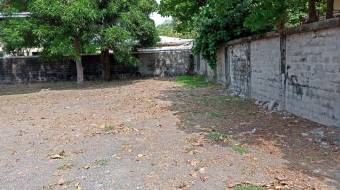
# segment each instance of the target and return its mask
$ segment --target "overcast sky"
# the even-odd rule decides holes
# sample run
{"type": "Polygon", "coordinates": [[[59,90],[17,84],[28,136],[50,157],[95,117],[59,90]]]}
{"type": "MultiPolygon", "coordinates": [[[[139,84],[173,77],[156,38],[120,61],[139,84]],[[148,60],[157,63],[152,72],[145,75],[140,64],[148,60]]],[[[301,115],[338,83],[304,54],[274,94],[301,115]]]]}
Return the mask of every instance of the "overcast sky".
{"type": "MultiPolygon", "coordinates": [[[[166,21],[172,19],[168,17],[163,17],[157,13],[153,13],[151,16],[151,18],[155,21],[156,25],[159,25],[165,22],[166,21]]],[[[157,0],[158,4],[160,1],[161,0],[157,0]]]]}

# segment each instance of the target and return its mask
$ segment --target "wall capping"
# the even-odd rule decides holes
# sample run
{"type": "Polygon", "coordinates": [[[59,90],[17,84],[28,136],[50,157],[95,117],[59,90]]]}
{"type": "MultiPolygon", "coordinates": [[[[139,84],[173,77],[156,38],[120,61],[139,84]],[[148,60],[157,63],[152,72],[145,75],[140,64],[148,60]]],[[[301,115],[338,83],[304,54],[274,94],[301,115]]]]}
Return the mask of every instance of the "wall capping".
{"type": "MultiPolygon", "coordinates": [[[[312,23],[304,24],[300,26],[285,29],[283,32],[284,35],[290,35],[302,33],[317,31],[327,29],[340,27],[340,17],[336,18],[328,19],[326,20],[312,23]]],[[[263,39],[267,39],[281,36],[278,32],[266,32],[268,33],[257,34],[237,39],[226,42],[223,46],[229,46],[242,43],[246,43],[249,42],[263,39]]]]}

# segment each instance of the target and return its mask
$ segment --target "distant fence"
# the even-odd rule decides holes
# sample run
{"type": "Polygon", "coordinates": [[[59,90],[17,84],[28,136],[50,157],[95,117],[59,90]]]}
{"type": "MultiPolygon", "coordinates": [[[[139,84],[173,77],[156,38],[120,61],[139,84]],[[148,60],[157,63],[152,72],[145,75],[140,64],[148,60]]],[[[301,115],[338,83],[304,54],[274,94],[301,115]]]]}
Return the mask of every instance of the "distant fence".
{"type": "MultiPolygon", "coordinates": [[[[12,57],[0,58],[0,84],[22,83],[54,81],[59,81],[76,80],[76,67],[74,62],[68,58],[56,59],[44,59],[37,56],[31,57],[12,57]]],[[[119,64],[115,64],[112,56],[111,58],[112,68],[111,72],[114,78],[118,78],[122,76],[129,76],[137,73],[143,76],[158,76],[163,77],[180,75],[188,72],[193,64],[193,59],[191,51],[190,49],[182,50],[165,50],[167,51],[153,50],[149,49],[150,50],[135,53],[135,55],[139,60],[139,65],[119,64]]],[[[84,69],[84,75],[86,80],[95,80],[100,78],[102,71],[102,67],[100,63],[100,55],[88,55],[82,56],[82,60],[84,69]]]]}
{"type": "Polygon", "coordinates": [[[235,94],[245,97],[255,99],[271,105],[278,104],[280,109],[288,111],[292,113],[326,125],[340,127],[340,18],[337,18],[324,21],[286,30],[283,36],[276,33],[269,33],[262,35],[239,39],[227,43],[218,50],[217,57],[218,62],[215,70],[211,69],[202,58],[196,57],[195,66],[197,72],[205,75],[209,78],[223,84],[235,94]]]}

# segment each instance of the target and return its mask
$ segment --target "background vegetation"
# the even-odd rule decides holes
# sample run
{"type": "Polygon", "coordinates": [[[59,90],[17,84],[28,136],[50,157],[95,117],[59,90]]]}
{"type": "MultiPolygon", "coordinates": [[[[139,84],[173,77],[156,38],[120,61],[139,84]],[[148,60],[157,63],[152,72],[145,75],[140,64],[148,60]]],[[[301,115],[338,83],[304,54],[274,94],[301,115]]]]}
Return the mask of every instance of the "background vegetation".
{"type": "Polygon", "coordinates": [[[160,13],[164,16],[171,16],[175,19],[174,27],[177,33],[195,32],[195,43],[194,50],[196,54],[201,53],[203,57],[207,60],[213,69],[216,65],[216,52],[221,43],[237,38],[253,34],[271,31],[281,31],[286,27],[290,27],[309,22],[315,22],[321,17],[325,17],[327,9],[326,4],[331,4],[331,0],[266,0],[180,0],[162,0],[160,6],[160,13]]]}

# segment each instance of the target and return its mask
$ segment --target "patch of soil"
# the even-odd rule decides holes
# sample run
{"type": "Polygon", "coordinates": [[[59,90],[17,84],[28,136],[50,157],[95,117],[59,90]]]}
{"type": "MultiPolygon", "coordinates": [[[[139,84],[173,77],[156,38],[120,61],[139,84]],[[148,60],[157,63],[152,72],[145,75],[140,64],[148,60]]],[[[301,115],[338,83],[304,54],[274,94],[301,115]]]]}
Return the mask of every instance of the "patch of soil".
{"type": "Polygon", "coordinates": [[[219,87],[187,89],[171,81],[149,79],[120,81],[108,83],[92,82],[79,87],[73,83],[53,83],[7,86],[0,86],[0,189],[213,189],[231,189],[241,184],[252,184],[274,189],[339,189],[340,173],[339,145],[337,141],[339,130],[327,127],[293,116],[284,116],[277,113],[267,113],[259,108],[252,102],[229,96],[219,87]]]}

